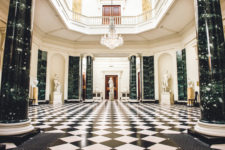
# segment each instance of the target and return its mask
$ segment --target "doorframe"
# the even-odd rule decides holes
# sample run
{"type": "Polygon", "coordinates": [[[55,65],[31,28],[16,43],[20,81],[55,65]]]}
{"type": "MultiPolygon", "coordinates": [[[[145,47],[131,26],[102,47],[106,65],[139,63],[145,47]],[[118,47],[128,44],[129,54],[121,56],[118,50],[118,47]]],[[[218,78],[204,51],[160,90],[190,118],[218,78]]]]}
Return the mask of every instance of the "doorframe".
{"type": "Polygon", "coordinates": [[[124,71],[121,70],[117,71],[102,71],[102,73],[104,80],[102,81],[104,86],[103,95],[103,99],[105,99],[105,80],[106,80],[105,76],[108,75],[117,75],[118,77],[118,101],[121,97],[121,79],[123,72],[124,71]]]}

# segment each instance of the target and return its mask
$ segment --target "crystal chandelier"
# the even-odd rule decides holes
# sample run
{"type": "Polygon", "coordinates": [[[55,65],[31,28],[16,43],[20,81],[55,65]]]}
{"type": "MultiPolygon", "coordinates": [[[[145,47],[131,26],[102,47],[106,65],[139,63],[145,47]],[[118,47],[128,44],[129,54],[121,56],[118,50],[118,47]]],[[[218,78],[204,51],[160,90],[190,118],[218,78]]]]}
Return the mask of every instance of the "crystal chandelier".
{"type": "MultiPolygon", "coordinates": [[[[102,36],[101,39],[100,43],[111,49],[113,49],[119,46],[123,45],[123,38],[122,36],[117,34],[115,29],[114,20],[114,19],[111,15],[110,17],[110,22],[109,29],[108,33],[102,36]]],[[[111,13],[112,11],[112,6],[111,8],[111,13]]],[[[112,0],[111,3],[112,5],[112,0]]]]}

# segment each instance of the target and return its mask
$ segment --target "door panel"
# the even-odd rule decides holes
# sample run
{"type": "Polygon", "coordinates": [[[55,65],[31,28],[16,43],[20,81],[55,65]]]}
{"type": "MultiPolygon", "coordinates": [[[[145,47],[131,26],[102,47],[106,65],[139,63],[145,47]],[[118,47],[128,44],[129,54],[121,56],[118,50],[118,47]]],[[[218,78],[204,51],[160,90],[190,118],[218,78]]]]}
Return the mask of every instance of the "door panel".
{"type": "Polygon", "coordinates": [[[103,16],[102,23],[105,24],[109,24],[110,22],[110,16],[118,16],[114,18],[114,22],[115,24],[119,24],[121,23],[120,19],[121,21],[120,15],[121,17],[121,9],[120,5],[103,5],[102,12],[103,10],[102,15],[103,16]]]}

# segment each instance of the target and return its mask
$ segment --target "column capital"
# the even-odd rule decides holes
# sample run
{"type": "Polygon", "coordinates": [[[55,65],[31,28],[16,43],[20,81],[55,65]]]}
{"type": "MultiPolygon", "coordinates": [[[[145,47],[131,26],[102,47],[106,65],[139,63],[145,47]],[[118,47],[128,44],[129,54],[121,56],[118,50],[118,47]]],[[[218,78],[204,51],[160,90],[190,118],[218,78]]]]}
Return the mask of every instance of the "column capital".
{"type": "Polygon", "coordinates": [[[92,57],[93,61],[95,59],[94,55],[91,53],[84,53],[86,54],[81,54],[82,57],[85,58],[88,56],[92,57]]]}
{"type": "Polygon", "coordinates": [[[130,60],[132,56],[138,57],[138,54],[131,54],[128,56],[128,60],[130,60]]]}

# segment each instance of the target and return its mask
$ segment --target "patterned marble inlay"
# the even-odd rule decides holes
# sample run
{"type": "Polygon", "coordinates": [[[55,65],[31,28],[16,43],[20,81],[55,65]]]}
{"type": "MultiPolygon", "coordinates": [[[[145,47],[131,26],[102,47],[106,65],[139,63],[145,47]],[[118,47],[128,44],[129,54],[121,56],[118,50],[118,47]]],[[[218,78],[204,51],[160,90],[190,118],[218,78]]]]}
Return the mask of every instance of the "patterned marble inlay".
{"type": "Polygon", "coordinates": [[[68,99],[78,99],[79,97],[79,63],[80,59],[81,58],[77,57],[70,56],[69,59],[69,66],[68,83],[68,99]]]}
{"type": "Polygon", "coordinates": [[[144,90],[144,99],[155,99],[154,82],[154,56],[149,56],[151,57],[143,57],[143,80],[144,88],[143,86],[144,90]]]}
{"type": "MultiPolygon", "coordinates": [[[[46,150],[71,150],[75,149],[84,150],[88,149],[101,150],[129,150],[133,149],[135,150],[142,149],[147,150],[151,149],[162,150],[180,150],[185,147],[180,148],[174,141],[165,136],[167,134],[172,134],[177,135],[186,133],[188,128],[193,128],[197,122],[200,116],[200,108],[189,107],[181,105],[164,106],[157,104],[141,103],[137,104],[123,103],[120,101],[103,101],[100,103],[77,103],[61,105],[40,105],[36,107],[29,107],[29,116],[33,126],[42,128],[44,132],[42,133],[60,133],[63,135],[57,139],[47,144],[46,150]]],[[[220,149],[224,149],[224,145],[220,145],[220,149]]]]}
{"type": "Polygon", "coordinates": [[[186,61],[186,50],[184,49],[176,52],[177,60],[177,70],[178,86],[178,99],[180,100],[187,101],[187,78],[186,61]]]}

